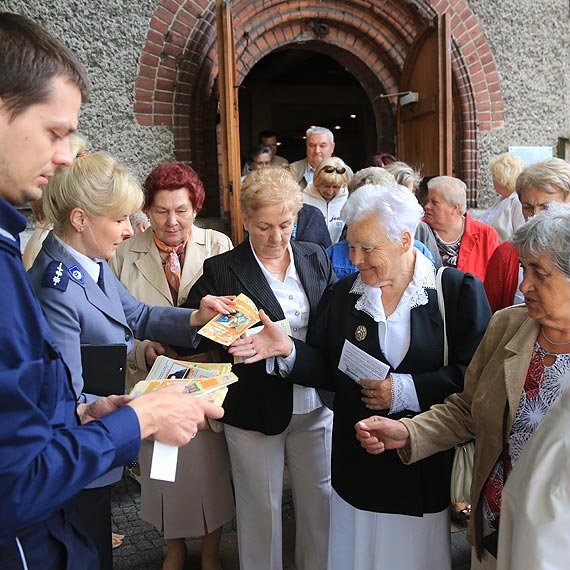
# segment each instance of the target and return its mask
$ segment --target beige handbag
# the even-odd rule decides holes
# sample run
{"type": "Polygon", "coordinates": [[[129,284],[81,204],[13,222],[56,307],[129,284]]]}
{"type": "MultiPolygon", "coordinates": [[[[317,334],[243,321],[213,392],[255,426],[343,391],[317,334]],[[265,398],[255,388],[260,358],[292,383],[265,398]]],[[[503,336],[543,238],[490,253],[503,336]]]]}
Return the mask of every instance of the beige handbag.
{"type": "Polygon", "coordinates": [[[475,441],[470,441],[456,446],[455,451],[451,475],[450,494],[452,504],[461,503],[466,503],[471,504],[470,498],[473,468],[475,448],[475,441]]]}
{"type": "MultiPolygon", "coordinates": [[[[475,440],[457,445],[455,451],[451,475],[450,494],[452,504],[461,503],[466,503],[471,504],[470,496],[472,479],[475,448],[475,440]]],[[[448,365],[448,346],[445,313],[445,305],[442,284],[442,275],[445,268],[443,266],[438,269],[436,277],[436,285],[439,309],[442,317],[444,329],[444,365],[448,365]]]]}

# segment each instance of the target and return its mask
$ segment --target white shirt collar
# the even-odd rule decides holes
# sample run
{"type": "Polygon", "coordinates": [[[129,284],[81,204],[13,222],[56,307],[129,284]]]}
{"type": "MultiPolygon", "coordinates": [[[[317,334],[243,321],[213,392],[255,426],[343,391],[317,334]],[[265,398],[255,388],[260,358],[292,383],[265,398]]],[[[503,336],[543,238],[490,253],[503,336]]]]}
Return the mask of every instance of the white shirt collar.
{"type": "MultiPolygon", "coordinates": [[[[288,243],[287,250],[289,254],[290,262],[287,268],[285,276],[285,280],[292,278],[298,281],[298,276],[296,270],[292,249],[290,242],[288,243]]],[[[257,255],[251,243],[251,240],[248,240],[254,257],[266,278],[274,279],[274,277],[265,267],[257,255]]]]}
{"type": "Polygon", "coordinates": [[[310,165],[310,163],[307,163],[307,167],[305,172],[304,177],[308,184],[313,182],[315,168],[310,165]]]}
{"type": "MultiPolygon", "coordinates": [[[[418,306],[428,304],[426,289],[436,289],[435,269],[433,263],[426,258],[419,250],[415,250],[415,261],[413,277],[401,298],[396,309],[388,318],[395,316],[404,311],[409,311],[418,306]]],[[[366,285],[359,274],[349,293],[360,295],[354,307],[366,313],[377,322],[386,321],[384,310],[381,300],[382,294],[381,288],[366,285]]]]}

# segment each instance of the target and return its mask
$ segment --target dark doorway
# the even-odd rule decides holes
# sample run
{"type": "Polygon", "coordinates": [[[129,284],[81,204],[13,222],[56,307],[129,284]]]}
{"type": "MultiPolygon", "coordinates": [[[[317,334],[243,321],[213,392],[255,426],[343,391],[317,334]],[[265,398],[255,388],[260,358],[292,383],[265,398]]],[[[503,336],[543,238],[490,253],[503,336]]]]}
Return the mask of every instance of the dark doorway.
{"type": "Polygon", "coordinates": [[[311,126],[325,126],[333,131],[336,143],[335,154],[347,162],[355,171],[363,167],[367,157],[377,151],[376,120],[369,100],[364,90],[354,76],[334,59],[323,54],[305,49],[292,48],[275,51],[258,62],[246,77],[239,90],[240,132],[241,152],[244,157],[249,148],[257,143],[257,135],[261,130],[272,129],[277,133],[279,143],[278,154],[292,162],[305,157],[305,131],[311,126]]]}

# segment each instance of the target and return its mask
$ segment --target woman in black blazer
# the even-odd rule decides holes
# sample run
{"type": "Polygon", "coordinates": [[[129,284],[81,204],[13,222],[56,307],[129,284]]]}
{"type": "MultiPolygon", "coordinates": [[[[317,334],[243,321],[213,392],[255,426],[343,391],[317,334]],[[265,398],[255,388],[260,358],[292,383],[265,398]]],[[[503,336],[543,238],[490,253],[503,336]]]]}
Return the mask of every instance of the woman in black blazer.
{"type": "Polygon", "coordinates": [[[361,448],[355,436],[354,424],[370,415],[370,411],[395,418],[412,416],[462,389],[465,371],[482,337],[491,314],[481,282],[473,276],[448,268],[443,276],[449,358],[444,366],[444,329],[437,298],[435,270],[432,263],[413,247],[413,235],[423,212],[412,193],[400,186],[366,186],[354,191],[341,212],[348,226],[351,259],[360,272],[342,279],[324,295],[306,344],[288,338],[266,320],[266,328],[260,335],[237,341],[229,350],[235,354],[287,357],[277,358],[279,367],[291,382],[335,390],[332,461],[331,529],[329,547],[329,570],[446,570],[451,568],[449,521],[450,452],[441,453],[410,466],[404,466],[394,450],[374,457],[361,448]],[[388,376],[361,376],[358,368],[367,355],[386,364],[388,376]],[[352,361],[355,379],[341,371],[350,344],[358,355],[352,361]]]}
{"type": "MultiPolygon", "coordinates": [[[[235,483],[240,567],[249,570],[280,570],[282,566],[281,500],[285,459],[290,472],[297,516],[296,568],[308,570],[325,570],[327,565],[330,483],[330,441],[332,414],[317,391],[285,381],[273,371],[274,359],[257,361],[253,363],[235,365],[234,370],[240,381],[230,387],[223,406],[225,410],[224,423],[235,483]]],[[[254,170],[245,179],[240,202],[248,239],[233,250],[206,260],[202,276],[191,290],[187,302],[190,307],[198,303],[204,292],[226,291],[230,295],[245,294],[273,321],[288,319],[292,336],[302,343],[323,292],[337,279],[323,248],[315,244],[290,240],[297,215],[302,205],[299,187],[289,172],[280,168],[254,170]]],[[[206,349],[209,342],[202,340],[199,350],[206,349]]]]}

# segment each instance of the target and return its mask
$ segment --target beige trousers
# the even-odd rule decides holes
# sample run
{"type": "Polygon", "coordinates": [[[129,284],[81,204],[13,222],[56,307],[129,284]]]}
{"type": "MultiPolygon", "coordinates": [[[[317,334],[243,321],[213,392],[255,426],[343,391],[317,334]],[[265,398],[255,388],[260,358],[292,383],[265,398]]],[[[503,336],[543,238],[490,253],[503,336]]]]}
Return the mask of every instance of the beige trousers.
{"type": "Polygon", "coordinates": [[[282,496],[284,464],[286,460],[289,469],[296,516],[296,530],[295,567],[299,570],[326,570],[329,524],[331,434],[332,430],[332,412],[324,406],[306,414],[294,414],[285,431],[275,436],[269,436],[258,432],[225,425],[225,434],[229,449],[235,490],[238,539],[240,566],[241,570],[282,570],[282,496]]]}

